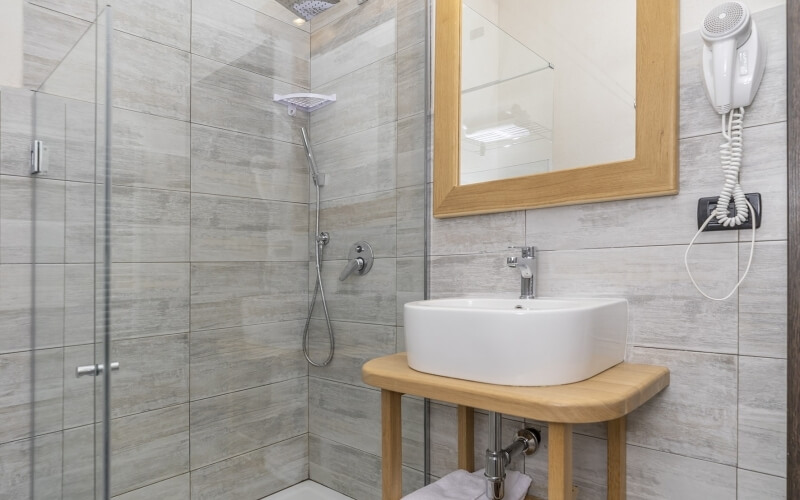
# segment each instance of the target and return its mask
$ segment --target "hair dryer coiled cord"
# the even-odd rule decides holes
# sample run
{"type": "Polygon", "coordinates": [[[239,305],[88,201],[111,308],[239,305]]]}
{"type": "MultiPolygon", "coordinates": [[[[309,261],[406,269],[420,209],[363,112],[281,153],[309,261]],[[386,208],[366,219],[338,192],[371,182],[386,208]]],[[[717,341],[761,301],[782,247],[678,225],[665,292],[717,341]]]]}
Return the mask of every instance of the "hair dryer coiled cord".
{"type": "Polygon", "coordinates": [[[741,165],[743,149],[742,139],[744,108],[732,109],[728,115],[722,115],[722,134],[727,141],[720,146],[721,165],[726,179],[715,209],[708,217],[691,240],[684,256],[684,263],[690,279],[697,290],[706,298],[717,301],[721,301],[729,299],[744,281],[751,267],[754,252],[756,225],[754,209],[747,199],[739,183],[739,173],[741,165]],[[700,289],[691,272],[688,261],[689,253],[693,244],[714,217],[722,226],[733,227],[741,225],[747,220],[749,214],[753,214],[750,253],[746,269],[734,287],[726,296],[718,298],[710,296],[700,289]],[[735,212],[734,218],[728,215],[728,207],[732,198],[734,202],[735,212]]]}

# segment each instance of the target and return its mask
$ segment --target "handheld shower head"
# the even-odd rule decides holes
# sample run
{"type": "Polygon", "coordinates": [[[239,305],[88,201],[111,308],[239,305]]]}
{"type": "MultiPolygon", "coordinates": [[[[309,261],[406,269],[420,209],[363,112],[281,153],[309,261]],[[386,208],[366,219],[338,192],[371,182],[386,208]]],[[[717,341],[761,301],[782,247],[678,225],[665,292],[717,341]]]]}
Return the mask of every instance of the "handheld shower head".
{"type": "Polygon", "coordinates": [[[303,142],[309,167],[314,184],[319,187],[323,186],[325,180],[323,175],[319,173],[307,133],[305,127],[301,127],[303,142]]]}

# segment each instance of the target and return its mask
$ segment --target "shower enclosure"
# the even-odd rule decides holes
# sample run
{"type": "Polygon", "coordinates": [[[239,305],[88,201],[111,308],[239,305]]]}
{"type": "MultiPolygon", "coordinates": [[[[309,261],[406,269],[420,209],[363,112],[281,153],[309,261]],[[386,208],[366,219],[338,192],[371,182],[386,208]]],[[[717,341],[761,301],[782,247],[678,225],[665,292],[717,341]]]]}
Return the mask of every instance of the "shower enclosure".
{"type": "MultiPolygon", "coordinates": [[[[403,350],[403,303],[425,298],[427,150],[427,3],[420,0],[340,2],[305,23],[276,0],[175,0],[153,9],[149,1],[106,2],[31,0],[25,20],[44,29],[27,49],[29,90],[0,89],[0,384],[14,396],[0,400],[0,439],[0,499],[262,498],[308,479],[356,499],[380,497],[380,393],[361,382],[360,368],[365,360],[403,350]],[[328,325],[319,300],[313,305],[316,195],[303,148],[301,129],[309,130],[318,171],[326,176],[320,195],[320,224],[330,237],[320,269],[337,350],[326,367],[309,366],[303,354],[303,329],[310,305],[309,356],[324,361],[328,352],[328,325]],[[306,92],[337,96],[337,101],[317,111],[291,114],[272,95],[306,92]],[[371,273],[339,281],[351,245],[367,240],[376,254],[371,273]],[[39,152],[41,173],[30,173],[30,149],[39,152]]],[[[423,400],[404,398],[404,483],[409,489],[422,486],[426,465],[423,400]]]]}

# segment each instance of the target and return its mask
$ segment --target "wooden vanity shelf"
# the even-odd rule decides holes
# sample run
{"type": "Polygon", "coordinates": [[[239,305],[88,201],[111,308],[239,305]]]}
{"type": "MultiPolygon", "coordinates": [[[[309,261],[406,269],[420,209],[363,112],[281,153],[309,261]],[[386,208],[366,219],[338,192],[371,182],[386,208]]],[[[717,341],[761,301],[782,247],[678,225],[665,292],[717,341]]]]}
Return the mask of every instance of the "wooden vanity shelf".
{"type": "Polygon", "coordinates": [[[458,467],[474,472],[473,409],[478,408],[548,423],[548,496],[550,500],[573,500],[572,470],[572,424],[607,422],[608,430],[608,500],[620,500],[626,498],[626,416],[669,385],[669,370],[664,367],[638,364],[621,363],[589,379],[573,384],[544,387],[516,387],[481,383],[433,375],[415,371],[408,366],[405,352],[370,360],[363,366],[362,373],[364,382],[381,389],[382,437],[382,500],[399,500],[402,495],[402,453],[401,396],[407,394],[458,404],[458,467]]]}

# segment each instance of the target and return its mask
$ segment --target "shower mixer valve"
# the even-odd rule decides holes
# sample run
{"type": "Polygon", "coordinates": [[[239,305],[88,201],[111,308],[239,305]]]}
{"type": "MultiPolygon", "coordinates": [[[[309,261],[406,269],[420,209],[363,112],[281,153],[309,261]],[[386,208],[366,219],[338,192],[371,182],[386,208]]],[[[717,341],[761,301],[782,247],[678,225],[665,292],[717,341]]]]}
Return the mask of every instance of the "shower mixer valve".
{"type": "Polygon", "coordinates": [[[351,274],[355,273],[359,275],[367,274],[371,270],[374,259],[374,255],[370,244],[365,241],[359,241],[351,246],[348,255],[348,262],[340,274],[339,281],[345,281],[351,274]]]}

